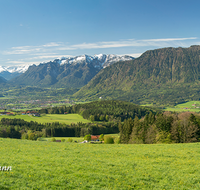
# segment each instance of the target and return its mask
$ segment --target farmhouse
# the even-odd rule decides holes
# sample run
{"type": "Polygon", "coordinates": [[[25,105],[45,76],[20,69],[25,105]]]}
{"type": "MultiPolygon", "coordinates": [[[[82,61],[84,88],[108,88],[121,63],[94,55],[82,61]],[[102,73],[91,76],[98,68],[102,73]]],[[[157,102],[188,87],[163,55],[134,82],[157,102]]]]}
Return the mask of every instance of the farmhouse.
{"type": "Polygon", "coordinates": [[[13,113],[7,112],[0,112],[0,115],[13,115],[13,113]]]}
{"type": "Polygon", "coordinates": [[[38,112],[34,111],[28,111],[20,113],[23,115],[30,115],[39,117],[40,115],[38,112]]]}
{"type": "Polygon", "coordinates": [[[99,140],[100,135],[91,135],[91,141],[94,141],[99,140]]]}

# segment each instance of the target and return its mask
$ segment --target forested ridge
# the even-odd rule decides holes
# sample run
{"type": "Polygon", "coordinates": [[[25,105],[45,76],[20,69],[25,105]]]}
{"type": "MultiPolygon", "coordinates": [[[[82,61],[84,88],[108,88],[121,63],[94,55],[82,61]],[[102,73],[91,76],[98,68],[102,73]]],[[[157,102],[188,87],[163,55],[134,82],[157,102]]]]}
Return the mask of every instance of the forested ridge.
{"type": "Polygon", "coordinates": [[[192,46],[188,48],[166,48],[151,50],[144,53],[138,58],[132,61],[116,63],[102,70],[86,85],[73,95],[76,98],[87,100],[95,100],[101,97],[104,99],[115,99],[129,101],[138,104],[144,104],[153,103],[157,105],[174,105],[178,103],[194,100],[199,100],[200,70],[200,46],[192,46]]]}
{"type": "Polygon", "coordinates": [[[79,104],[67,107],[66,106],[56,107],[46,109],[42,109],[38,112],[42,113],[55,114],[73,113],[77,113],[83,116],[84,119],[89,119],[92,121],[123,121],[128,118],[134,118],[136,116],[140,118],[144,116],[150,111],[152,111],[152,108],[143,107],[129,102],[116,100],[101,100],[97,101],[94,101],[89,103],[79,104]]]}

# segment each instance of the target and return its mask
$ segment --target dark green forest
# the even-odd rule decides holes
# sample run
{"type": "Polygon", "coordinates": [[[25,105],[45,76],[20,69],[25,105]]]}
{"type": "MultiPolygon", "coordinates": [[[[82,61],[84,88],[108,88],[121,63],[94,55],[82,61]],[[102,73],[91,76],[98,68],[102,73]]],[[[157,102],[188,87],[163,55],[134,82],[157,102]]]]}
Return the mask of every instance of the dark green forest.
{"type": "Polygon", "coordinates": [[[160,113],[156,114],[150,113],[146,115],[141,119],[135,117],[134,119],[130,118],[124,121],[123,123],[119,124],[120,138],[121,143],[128,144],[144,144],[165,143],[179,143],[200,142],[200,114],[195,114],[187,112],[179,113],[174,113],[168,112],[160,113]]]}
{"type": "Polygon", "coordinates": [[[105,123],[80,123],[74,124],[74,123],[69,125],[60,123],[58,122],[42,124],[35,122],[31,121],[31,122],[24,121],[23,119],[14,119],[2,118],[0,122],[0,137],[5,138],[10,137],[8,138],[13,138],[35,140],[40,137],[78,137],[82,136],[82,137],[88,134],[96,135],[101,134],[119,133],[118,124],[116,123],[109,122],[105,123]]]}
{"type": "Polygon", "coordinates": [[[133,118],[136,116],[140,118],[146,115],[152,108],[143,107],[132,103],[123,101],[115,100],[98,100],[100,101],[95,101],[88,103],[82,104],[78,104],[71,106],[67,107],[65,106],[49,108],[39,110],[39,113],[54,114],[75,113],[82,115],[84,119],[88,119],[92,121],[103,121],[107,122],[110,121],[114,122],[119,121],[123,121],[128,118],[133,118]]]}

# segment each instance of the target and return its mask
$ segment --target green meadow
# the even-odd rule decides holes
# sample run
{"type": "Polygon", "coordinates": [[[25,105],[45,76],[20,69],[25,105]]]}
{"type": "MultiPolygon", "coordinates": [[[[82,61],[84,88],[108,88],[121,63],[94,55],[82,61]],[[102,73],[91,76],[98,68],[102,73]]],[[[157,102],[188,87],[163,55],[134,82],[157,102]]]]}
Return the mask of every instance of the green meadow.
{"type": "Polygon", "coordinates": [[[1,145],[0,148],[1,155],[0,160],[0,166],[12,166],[12,171],[0,171],[0,189],[89,189],[103,189],[107,190],[120,189],[173,189],[200,189],[200,158],[200,143],[186,144],[155,144],[151,145],[121,144],[83,144],[62,142],[36,141],[9,139],[1,139],[0,140],[1,145]]]}
{"type": "Polygon", "coordinates": [[[41,117],[36,117],[27,115],[23,115],[7,116],[4,115],[0,116],[0,119],[3,118],[15,119],[14,118],[20,119],[24,119],[26,121],[34,121],[40,123],[49,123],[56,122],[69,124],[74,123],[82,122],[83,123],[87,123],[92,121],[90,121],[85,119],[81,116],[78,114],[43,114],[45,115],[41,115],[41,117]]]}
{"type": "Polygon", "coordinates": [[[167,107],[163,110],[168,111],[183,112],[189,112],[187,111],[192,112],[200,112],[200,105],[200,101],[190,101],[185,103],[184,103],[176,105],[177,106],[171,107],[167,107]],[[195,108],[195,107],[199,107],[199,108],[195,108]],[[195,105],[197,106],[194,106],[195,105]]]}

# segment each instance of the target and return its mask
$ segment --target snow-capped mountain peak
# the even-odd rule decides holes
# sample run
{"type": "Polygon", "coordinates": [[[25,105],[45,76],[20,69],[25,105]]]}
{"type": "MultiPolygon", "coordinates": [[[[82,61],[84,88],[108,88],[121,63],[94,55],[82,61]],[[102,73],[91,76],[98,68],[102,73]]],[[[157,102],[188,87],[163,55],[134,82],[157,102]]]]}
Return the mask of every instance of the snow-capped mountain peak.
{"type": "Polygon", "coordinates": [[[133,60],[134,58],[130,56],[120,56],[112,54],[107,54],[109,55],[103,54],[99,54],[97,55],[91,56],[87,55],[83,55],[79,56],[66,58],[61,61],[60,63],[61,65],[66,64],[70,64],[74,65],[84,63],[86,64],[91,63],[96,67],[100,67],[104,68],[116,62],[120,61],[124,61],[133,60]]]}
{"type": "MultiPolygon", "coordinates": [[[[83,55],[72,57],[63,57],[59,59],[56,59],[53,61],[61,65],[68,64],[72,65],[83,64],[91,64],[96,68],[101,69],[111,65],[112,64],[120,61],[124,61],[133,60],[134,58],[130,56],[124,55],[126,56],[122,56],[111,54],[105,55],[107,54],[100,54],[92,56],[88,55],[83,55]]],[[[30,66],[34,64],[26,64],[28,65],[10,66],[0,66],[0,75],[8,80],[14,77],[26,72],[30,66]]],[[[47,63],[43,63],[41,64],[45,64],[47,63]]]]}
{"type": "Polygon", "coordinates": [[[0,66],[0,73],[6,71],[11,73],[15,73],[15,72],[19,73],[23,73],[27,71],[25,70],[28,70],[29,66],[33,64],[27,64],[29,65],[25,65],[13,66],[0,66]]]}

